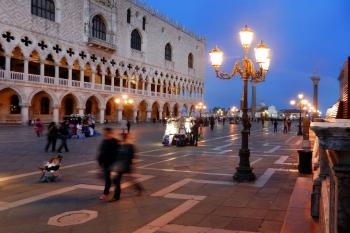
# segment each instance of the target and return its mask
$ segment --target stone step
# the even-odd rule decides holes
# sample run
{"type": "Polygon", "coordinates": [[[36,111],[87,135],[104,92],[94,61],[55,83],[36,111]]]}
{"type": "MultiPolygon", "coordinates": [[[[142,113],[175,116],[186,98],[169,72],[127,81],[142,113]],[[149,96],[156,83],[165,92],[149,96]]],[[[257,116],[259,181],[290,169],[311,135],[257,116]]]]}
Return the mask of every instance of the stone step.
{"type": "Polygon", "coordinates": [[[298,177],[291,196],[282,228],[281,233],[319,233],[318,226],[317,222],[313,219],[310,214],[311,203],[312,183],[313,185],[311,176],[305,177],[298,177]]]}

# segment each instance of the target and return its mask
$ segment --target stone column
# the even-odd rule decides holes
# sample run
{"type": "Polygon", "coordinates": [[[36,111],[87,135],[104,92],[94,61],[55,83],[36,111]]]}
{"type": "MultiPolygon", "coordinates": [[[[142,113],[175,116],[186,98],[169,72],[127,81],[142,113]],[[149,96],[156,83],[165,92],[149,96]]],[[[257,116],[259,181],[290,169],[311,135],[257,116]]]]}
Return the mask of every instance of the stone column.
{"type": "Polygon", "coordinates": [[[68,86],[71,87],[72,85],[72,65],[68,65],[68,86]]]}
{"type": "Polygon", "coordinates": [[[147,109],[146,114],[146,120],[147,122],[151,122],[152,121],[151,117],[152,113],[152,109],[147,109]]]}
{"type": "Polygon", "coordinates": [[[5,57],[5,69],[8,75],[10,75],[11,67],[11,54],[6,54],[5,57]]]}
{"type": "Polygon", "coordinates": [[[27,125],[29,120],[29,104],[22,104],[21,107],[21,124],[23,125],[27,125]]]}
{"type": "Polygon", "coordinates": [[[142,80],[142,95],[144,95],[145,87],[145,80],[142,80]]]}
{"type": "Polygon", "coordinates": [[[59,63],[55,63],[55,75],[54,82],[57,86],[59,83],[59,63]]]}
{"type": "Polygon", "coordinates": [[[163,109],[161,108],[159,108],[159,120],[162,120],[163,116],[163,109]]]}
{"type": "Polygon", "coordinates": [[[102,86],[102,90],[104,90],[105,82],[105,73],[103,70],[102,74],[102,78],[101,76],[102,82],[101,80],[102,86]]]}
{"type": "Polygon", "coordinates": [[[78,112],[80,116],[81,115],[84,115],[84,112],[85,108],[79,108],[78,112]]]}
{"type": "Polygon", "coordinates": [[[45,76],[45,60],[40,60],[40,74],[41,78],[45,76]]]}
{"type": "Polygon", "coordinates": [[[115,80],[115,74],[113,73],[111,77],[111,91],[114,92],[115,80]]]}
{"type": "Polygon", "coordinates": [[[93,90],[95,87],[95,70],[92,70],[91,77],[91,84],[93,90]]]}
{"type": "Polygon", "coordinates": [[[133,110],[133,122],[135,123],[138,121],[136,121],[138,110],[133,110]]]}
{"type": "Polygon", "coordinates": [[[119,124],[122,120],[122,113],[123,109],[120,107],[118,107],[117,110],[117,121],[119,124]]]}
{"type": "Polygon", "coordinates": [[[23,75],[24,81],[26,81],[28,80],[29,66],[29,57],[24,57],[24,77],[23,75]]]}
{"type": "Polygon", "coordinates": [[[258,84],[254,81],[251,82],[252,90],[252,94],[251,109],[252,118],[255,119],[256,105],[256,84],[258,84]]]}
{"type": "MultiPolygon", "coordinates": [[[[311,78],[311,79],[313,83],[313,106],[315,107],[316,111],[320,110],[318,108],[318,84],[320,80],[320,77],[316,75],[313,75],[311,78]]],[[[316,112],[313,114],[314,118],[318,118],[318,112],[316,112]]]]}
{"type": "Polygon", "coordinates": [[[84,70],[82,67],[80,70],[80,87],[82,87],[83,89],[84,85],[84,70]]]}
{"type": "Polygon", "coordinates": [[[53,108],[53,114],[52,121],[56,123],[59,123],[59,107],[58,105],[54,105],[53,108]]]}
{"type": "Polygon", "coordinates": [[[100,108],[100,118],[99,119],[101,124],[103,124],[105,119],[105,109],[104,108],[100,108]]]}

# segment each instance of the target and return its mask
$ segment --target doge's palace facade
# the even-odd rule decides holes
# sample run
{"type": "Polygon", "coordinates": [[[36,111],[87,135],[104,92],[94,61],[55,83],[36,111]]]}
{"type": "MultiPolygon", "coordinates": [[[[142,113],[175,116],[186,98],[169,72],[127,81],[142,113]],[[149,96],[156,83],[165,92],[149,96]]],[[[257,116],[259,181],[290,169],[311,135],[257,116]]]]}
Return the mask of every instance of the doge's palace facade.
{"type": "Polygon", "coordinates": [[[132,120],[144,121],[194,113],[194,105],[203,99],[204,87],[205,40],[196,36],[145,6],[133,0],[0,0],[0,123],[25,123],[31,119],[39,118],[46,122],[52,121],[59,122],[65,115],[76,114],[93,114],[99,122],[110,121],[119,121],[124,118],[132,120]],[[127,95],[134,101],[127,104],[115,101],[123,95],[127,95]]]}

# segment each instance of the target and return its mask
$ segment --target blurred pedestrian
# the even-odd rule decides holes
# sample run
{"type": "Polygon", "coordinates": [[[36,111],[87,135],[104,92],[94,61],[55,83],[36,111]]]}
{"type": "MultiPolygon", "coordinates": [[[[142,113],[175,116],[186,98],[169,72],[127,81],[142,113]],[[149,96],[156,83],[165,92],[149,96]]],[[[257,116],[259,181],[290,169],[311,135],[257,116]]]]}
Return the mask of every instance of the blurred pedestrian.
{"type": "Polygon", "coordinates": [[[67,126],[66,122],[62,122],[58,130],[58,136],[61,141],[61,143],[58,149],[58,153],[61,153],[63,147],[65,150],[65,152],[69,152],[69,150],[67,144],[67,140],[69,136],[69,132],[68,125],[67,126]]]}
{"type": "MultiPolygon", "coordinates": [[[[115,163],[117,159],[118,153],[119,144],[118,140],[114,138],[114,133],[112,128],[104,128],[103,133],[103,137],[104,137],[99,148],[98,156],[97,159],[98,163],[102,169],[103,173],[103,177],[105,182],[105,185],[103,193],[100,197],[99,199],[102,200],[108,200],[108,197],[112,183],[111,176],[112,167],[115,163]]],[[[114,178],[113,182],[116,186],[116,190],[118,188],[117,187],[116,183],[118,182],[114,178]]]]}
{"type": "Polygon", "coordinates": [[[273,123],[274,129],[274,133],[277,133],[278,129],[278,122],[276,118],[273,123]]]}
{"type": "Polygon", "coordinates": [[[38,118],[35,123],[35,125],[34,129],[36,133],[37,137],[41,137],[42,135],[42,134],[44,127],[41,121],[40,122],[40,118],[38,118]]]}
{"type": "Polygon", "coordinates": [[[199,130],[199,126],[197,120],[192,127],[191,129],[192,139],[192,145],[194,146],[198,146],[199,130]]]}
{"type": "Polygon", "coordinates": [[[130,133],[131,124],[129,120],[127,120],[127,132],[130,133]]]}
{"type": "Polygon", "coordinates": [[[287,121],[288,128],[288,132],[290,132],[291,128],[291,126],[292,122],[290,118],[288,118],[287,121]]]}
{"type": "Polygon", "coordinates": [[[55,152],[57,138],[58,136],[58,130],[55,122],[51,122],[48,127],[47,140],[47,144],[45,148],[45,150],[47,153],[50,146],[51,144],[52,146],[52,152],[55,152]]]}
{"type": "Polygon", "coordinates": [[[210,129],[213,131],[215,123],[215,120],[213,116],[211,116],[210,121],[210,129]]]}
{"type": "MultiPolygon", "coordinates": [[[[114,180],[115,188],[114,196],[113,197],[110,201],[111,202],[117,201],[120,199],[121,191],[121,181],[123,174],[127,173],[128,174],[132,174],[133,172],[133,162],[135,155],[135,148],[131,140],[131,138],[129,134],[122,134],[122,139],[121,143],[119,147],[116,163],[117,164],[116,169],[117,174],[114,180]]],[[[134,185],[134,187],[137,191],[139,196],[140,195],[141,195],[143,190],[144,190],[142,186],[134,180],[134,176],[130,176],[134,185]]]]}
{"type": "Polygon", "coordinates": [[[284,126],[283,133],[287,134],[288,132],[288,125],[286,117],[284,120],[284,126]]]}

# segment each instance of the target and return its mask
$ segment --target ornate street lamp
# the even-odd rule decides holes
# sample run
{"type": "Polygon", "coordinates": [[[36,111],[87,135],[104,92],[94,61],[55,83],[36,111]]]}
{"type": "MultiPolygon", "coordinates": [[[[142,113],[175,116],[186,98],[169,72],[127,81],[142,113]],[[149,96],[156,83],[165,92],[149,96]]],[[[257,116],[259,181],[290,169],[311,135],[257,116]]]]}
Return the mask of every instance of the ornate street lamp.
{"type": "Polygon", "coordinates": [[[269,69],[270,61],[270,49],[261,41],[254,50],[256,63],[258,64],[258,69],[255,70],[253,61],[248,58],[248,52],[254,37],[253,31],[246,26],[239,32],[240,39],[244,52],[244,58],[241,60],[235,63],[231,74],[219,71],[223,61],[223,52],[217,47],[209,53],[212,65],[214,68],[217,77],[224,80],[231,79],[237,74],[242,78],[244,83],[243,106],[243,113],[242,117],[243,129],[241,133],[242,135],[242,144],[239,153],[240,160],[239,165],[236,169],[236,172],[233,177],[234,180],[240,182],[256,180],[256,177],[251,168],[249,159],[250,157],[250,151],[248,146],[249,124],[247,100],[248,94],[248,81],[251,80],[257,82],[261,82],[265,80],[266,73],[269,69]]]}
{"type": "Polygon", "coordinates": [[[303,135],[302,130],[302,111],[306,111],[308,106],[309,106],[309,109],[311,106],[311,104],[309,105],[308,100],[304,99],[304,95],[301,93],[299,94],[298,95],[298,101],[292,100],[290,101],[290,105],[294,106],[298,106],[299,108],[299,120],[298,131],[297,135],[299,136],[303,135]]]}
{"type": "MultiPolygon", "coordinates": [[[[116,104],[128,105],[132,105],[134,102],[134,100],[128,97],[128,96],[124,94],[123,93],[122,98],[115,98],[114,100],[116,104]]],[[[117,119],[122,119],[119,117],[122,117],[122,112],[121,114],[120,112],[121,115],[117,117],[119,118],[117,119]]],[[[123,132],[124,134],[124,130],[123,128],[123,132]]]]}

